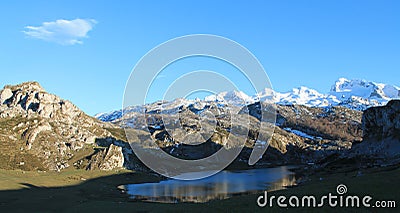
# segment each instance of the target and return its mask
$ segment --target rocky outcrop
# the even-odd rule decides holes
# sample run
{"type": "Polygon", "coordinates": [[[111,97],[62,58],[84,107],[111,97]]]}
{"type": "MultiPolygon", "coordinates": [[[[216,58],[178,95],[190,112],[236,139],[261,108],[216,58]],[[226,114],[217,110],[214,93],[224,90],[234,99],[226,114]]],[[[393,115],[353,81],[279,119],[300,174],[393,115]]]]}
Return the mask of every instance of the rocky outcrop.
{"type": "Polygon", "coordinates": [[[87,169],[92,170],[96,170],[96,169],[108,171],[111,170],[118,168],[122,168],[124,164],[124,155],[122,151],[122,147],[117,146],[113,144],[112,143],[109,147],[101,151],[100,151],[91,158],[90,163],[87,169]]]}
{"type": "Polygon", "coordinates": [[[377,138],[381,139],[391,137],[400,137],[400,100],[391,100],[386,106],[378,107],[373,107],[368,109],[364,111],[362,119],[363,133],[364,139],[377,138]]]}
{"type": "MultiPolygon", "coordinates": [[[[6,167],[0,161],[0,168],[15,168],[31,170],[39,169],[44,170],[60,170],[74,164],[80,158],[93,155],[99,145],[95,142],[100,138],[105,138],[114,136],[111,130],[118,128],[111,124],[102,122],[94,118],[87,115],[72,103],[53,94],[48,93],[36,82],[28,82],[17,85],[6,85],[0,92],[0,141],[2,145],[0,147],[0,159],[19,159],[23,164],[8,162],[6,167]]],[[[106,150],[101,158],[97,159],[95,164],[102,170],[107,170],[123,166],[124,162],[124,157],[120,147],[109,144],[101,147],[106,150]]]]}
{"type": "Polygon", "coordinates": [[[3,104],[7,100],[12,97],[13,93],[12,93],[11,89],[7,88],[4,88],[0,94],[0,104],[3,104]]]}
{"type": "Polygon", "coordinates": [[[361,162],[362,161],[365,166],[375,166],[390,165],[400,163],[400,100],[391,100],[386,106],[378,107],[373,107],[365,110],[362,118],[363,132],[363,142],[355,144],[346,157],[350,158],[354,158],[361,162]]]}
{"type": "Polygon", "coordinates": [[[38,116],[44,118],[51,118],[53,117],[62,119],[68,123],[72,122],[74,118],[84,114],[78,108],[69,101],[62,99],[55,95],[47,93],[37,82],[28,82],[13,86],[8,85],[4,87],[0,94],[0,109],[2,118],[10,117],[23,116],[29,118],[38,116]]]}
{"type": "Polygon", "coordinates": [[[52,129],[52,128],[48,122],[42,122],[38,124],[30,126],[23,134],[23,137],[26,141],[27,149],[31,149],[32,145],[36,138],[38,134],[44,131],[51,131],[52,129]]]}

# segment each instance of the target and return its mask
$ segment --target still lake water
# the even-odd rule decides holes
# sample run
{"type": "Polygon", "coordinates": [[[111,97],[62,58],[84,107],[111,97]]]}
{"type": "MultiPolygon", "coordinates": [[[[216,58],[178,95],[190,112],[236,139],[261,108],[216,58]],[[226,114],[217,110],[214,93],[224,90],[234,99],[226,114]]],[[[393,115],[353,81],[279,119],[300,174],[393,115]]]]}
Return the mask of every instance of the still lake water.
{"type": "Polygon", "coordinates": [[[281,166],[283,167],[230,171],[222,171],[212,176],[203,179],[187,181],[182,180],[170,179],[165,180],[155,183],[148,183],[130,184],[121,186],[132,199],[154,202],[172,203],[185,202],[205,202],[218,199],[225,199],[236,195],[260,193],[266,190],[270,191],[282,189],[288,186],[292,186],[296,184],[294,173],[288,170],[293,167],[281,166]]]}

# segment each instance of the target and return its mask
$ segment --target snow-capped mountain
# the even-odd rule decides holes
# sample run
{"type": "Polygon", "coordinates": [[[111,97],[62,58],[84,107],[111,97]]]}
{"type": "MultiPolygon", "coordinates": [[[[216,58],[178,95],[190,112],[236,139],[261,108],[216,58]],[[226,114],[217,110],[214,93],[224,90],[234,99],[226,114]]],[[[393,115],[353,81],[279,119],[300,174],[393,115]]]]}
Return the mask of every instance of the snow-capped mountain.
{"type": "Polygon", "coordinates": [[[144,107],[142,106],[130,106],[132,107],[128,107],[123,110],[116,110],[111,112],[105,113],[99,113],[93,116],[95,117],[102,121],[112,121],[122,117],[123,113],[135,113],[135,112],[139,113],[144,112],[144,107]]]}
{"type": "Polygon", "coordinates": [[[320,93],[318,91],[302,86],[283,93],[273,91],[267,88],[254,96],[249,96],[240,91],[224,92],[207,97],[205,100],[225,101],[225,102],[236,105],[241,105],[259,101],[266,101],[284,105],[303,105],[313,107],[342,106],[357,110],[364,110],[369,107],[385,105],[389,100],[400,98],[400,88],[395,86],[379,83],[371,82],[363,80],[350,80],[343,78],[339,78],[331,88],[330,92],[326,94],[320,93]]]}
{"type": "Polygon", "coordinates": [[[290,105],[294,104],[299,105],[313,106],[320,107],[325,107],[337,102],[337,100],[333,97],[328,95],[322,94],[313,89],[308,88],[303,86],[300,86],[302,87],[292,89],[291,91],[284,93],[280,93],[276,92],[274,97],[275,103],[283,105],[290,105]]]}
{"type": "Polygon", "coordinates": [[[332,87],[329,93],[330,95],[335,97],[338,101],[337,105],[339,105],[358,110],[364,110],[369,107],[376,106],[381,106],[386,104],[389,100],[394,99],[400,99],[400,88],[396,86],[380,83],[371,82],[363,80],[350,80],[343,78],[339,78],[332,87]]]}
{"type": "Polygon", "coordinates": [[[376,106],[385,105],[389,100],[394,99],[398,99],[400,96],[400,88],[395,86],[380,83],[370,82],[363,80],[349,80],[344,78],[340,78],[331,88],[330,94],[334,96],[339,100],[339,104],[344,106],[348,105],[351,108],[359,109],[363,110],[371,106],[376,106]]]}
{"type": "Polygon", "coordinates": [[[240,105],[252,103],[254,102],[254,98],[248,95],[241,91],[237,91],[236,90],[232,91],[222,92],[215,95],[212,95],[205,97],[204,101],[212,101],[221,102],[225,101],[229,103],[232,103],[236,105],[240,105]]]}
{"type": "MultiPolygon", "coordinates": [[[[205,97],[203,101],[208,102],[213,102],[226,103],[237,106],[242,106],[246,104],[250,104],[258,101],[274,103],[282,105],[303,105],[311,107],[320,107],[341,106],[356,110],[364,110],[370,107],[384,105],[391,99],[400,99],[400,88],[396,86],[381,83],[377,83],[364,80],[351,80],[344,78],[340,78],[335,82],[330,91],[326,94],[321,93],[313,89],[302,86],[283,93],[277,92],[267,88],[252,96],[248,95],[241,91],[227,91],[205,97]]],[[[111,121],[120,118],[122,115],[122,110],[118,110],[110,113],[102,113],[95,116],[104,121],[111,121]]],[[[189,105],[199,101],[177,99],[169,103],[167,102],[163,104],[165,106],[172,105],[176,107],[177,103],[188,106],[189,105]]],[[[143,106],[137,106],[135,107],[129,107],[123,111],[124,113],[139,110],[144,110],[143,106]]]]}
{"type": "Polygon", "coordinates": [[[347,99],[351,97],[351,96],[355,96],[360,97],[366,99],[381,99],[388,100],[398,98],[400,95],[400,88],[395,86],[380,83],[370,82],[363,80],[349,80],[344,78],[340,78],[332,87],[330,93],[331,94],[341,98],[347,99]]]}

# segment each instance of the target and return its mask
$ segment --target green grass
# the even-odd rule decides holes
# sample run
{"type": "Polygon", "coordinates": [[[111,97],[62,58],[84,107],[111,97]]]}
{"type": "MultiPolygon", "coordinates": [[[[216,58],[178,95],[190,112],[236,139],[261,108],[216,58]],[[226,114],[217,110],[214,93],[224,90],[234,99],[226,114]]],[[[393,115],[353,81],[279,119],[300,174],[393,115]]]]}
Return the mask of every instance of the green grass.
{"type": "Polygon", "coordinates": [[[80,184],[86,180],[118,174],[131,173],[127,170],[111,171],[93,171],[79,170],[71,168],[67,168],[61,172],[49,171],[34,171],[12,170],[8,170],[0,169],[0,190],[15,190],[26,188],[26,186],[20,183],[27,183],[34,186],[47,188],[50,187],[55,187],[68,186],[80,184]]]}
{"type": "MultiPolygon", "coordinates": [[[[126,195],[118,191],[116,187],[123,184],[154,181],[159,181],[158,177],[148,174],[131,172],[124,170],[107,172],[101,171],[87,171],[71,170],[58,173],[54,172],[45,172],[47,173],[0,170],[0,188],[4,190],[0,192],[0,212],[77,212],[198,212],[279,212],[283,211],[304,212],[375,212],[392,210],[394,212],[399,209],[379,209],[333,208],[327,207],[320,209],[303,208],[297,209],[282,209],[278,207],[271,208],[267,207],[261,208],[256,205],[256,201],[259,194],[239,196],[224,200],[217,200],[199,204],[189,203],[170,204],[150,203],[129,200],[126,195]]],[[[347,184],[348,194],[355,195],[372,195],[375,199],[386,200],[395,200],[399,205],[400,199],[400,194],[398,190],[400,186],[398,179],[400,175],[400,169],[385,170],[367,170],[363,176],[356,176],[356,172],[351,172],[335,174],[314,175],[306,184],[296,187],[270,193],[275,196],[284,195],[310,195],[321,196],[330,192],[335,193],[337,184],[347,184]]]]}

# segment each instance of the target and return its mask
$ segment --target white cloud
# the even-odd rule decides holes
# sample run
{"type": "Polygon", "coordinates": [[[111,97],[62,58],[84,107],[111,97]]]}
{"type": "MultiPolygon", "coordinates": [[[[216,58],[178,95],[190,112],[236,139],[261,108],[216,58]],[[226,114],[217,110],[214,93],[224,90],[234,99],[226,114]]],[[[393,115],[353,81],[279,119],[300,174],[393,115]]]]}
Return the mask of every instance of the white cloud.
{"type": "Polygon", "coordinates": [[[41,26],[26,26],[24,33],[28,36],[33,38],[40,39],[46,41],[58,43],[64,45],[68,45],[81,44],[83,43],[82,39],[88,37],[87,34],[90,30],[92,30],[97,21],[93,19],[80,19],[68,20],[61,19],[51,22],[43,22],[41,26]]]}

